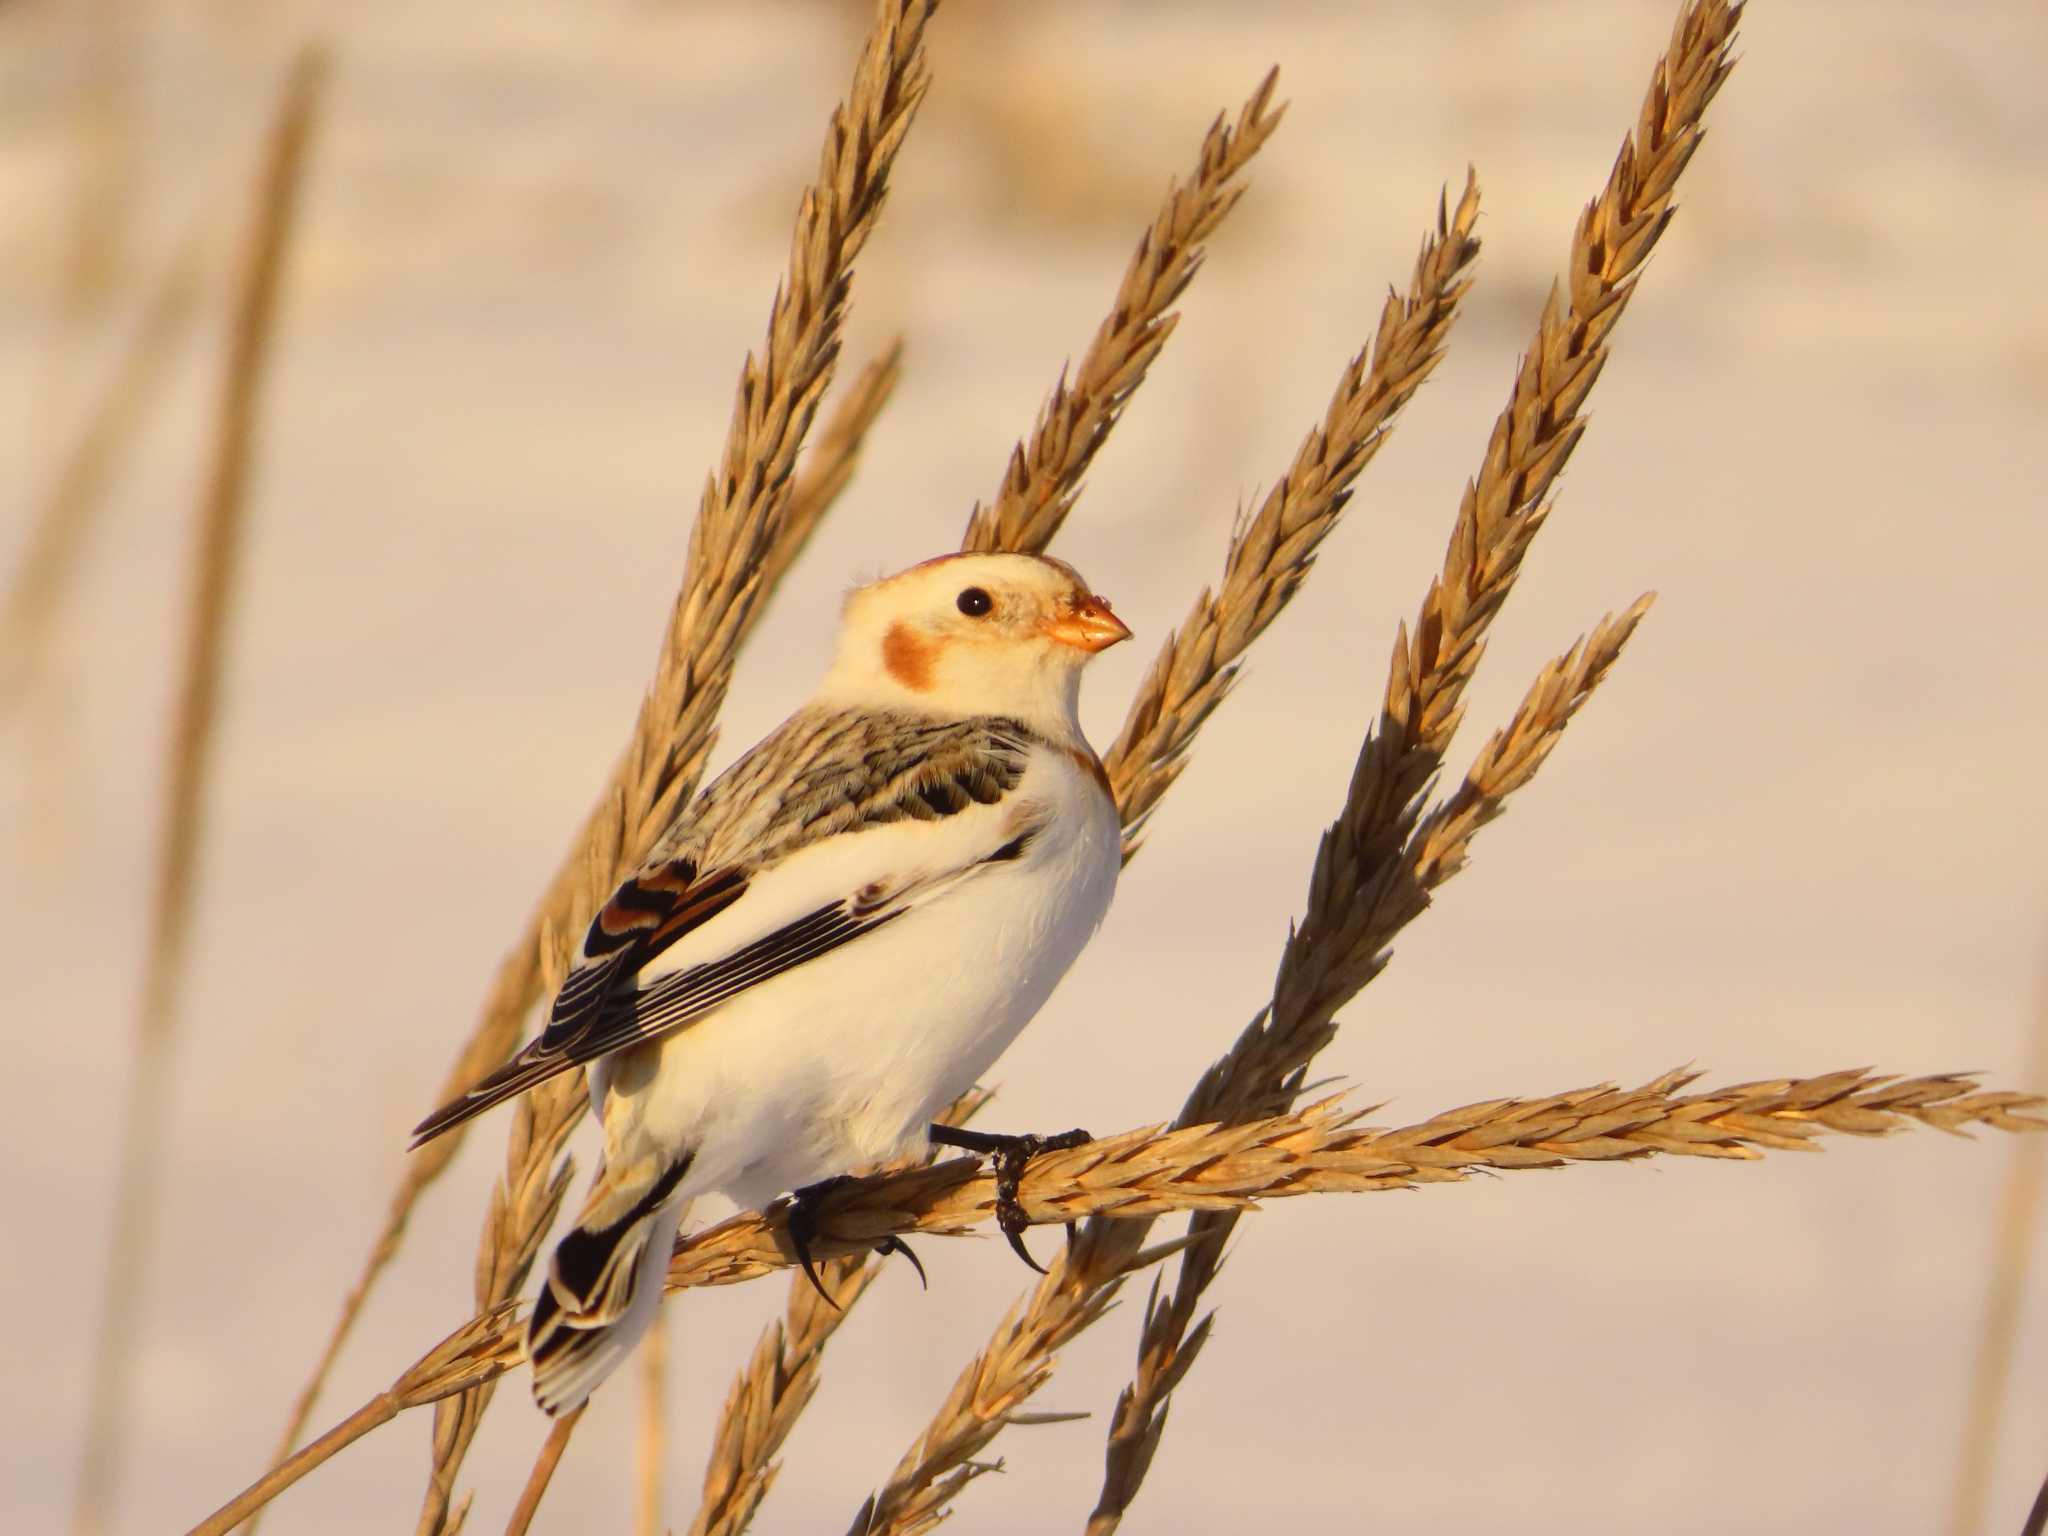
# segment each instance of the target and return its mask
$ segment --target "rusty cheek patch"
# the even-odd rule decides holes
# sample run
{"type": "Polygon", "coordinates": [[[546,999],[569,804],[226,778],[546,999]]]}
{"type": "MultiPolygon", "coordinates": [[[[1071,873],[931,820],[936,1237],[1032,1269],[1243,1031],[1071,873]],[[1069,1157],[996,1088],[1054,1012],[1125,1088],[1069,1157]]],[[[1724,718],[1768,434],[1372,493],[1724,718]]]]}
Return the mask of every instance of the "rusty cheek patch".
{"type": "Polygon", "coordinates": [[[882,656],[884,666],[889,675],[909,690],[920,693],[928,691],[933,687],[933,667],[937,646],[918,637],[905,622],[899,620],[891,624],[883,639],[882,656]]]}

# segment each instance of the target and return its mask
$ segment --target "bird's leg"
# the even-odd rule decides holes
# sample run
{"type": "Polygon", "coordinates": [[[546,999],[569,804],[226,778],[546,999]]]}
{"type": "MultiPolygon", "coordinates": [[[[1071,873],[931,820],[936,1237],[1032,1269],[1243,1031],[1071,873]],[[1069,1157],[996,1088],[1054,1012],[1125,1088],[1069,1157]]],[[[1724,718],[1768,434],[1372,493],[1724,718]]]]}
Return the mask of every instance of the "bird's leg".
{"type": "Polygon", "coordinates": [[[1013,1249],[1027,1266],[1043,1275],[1047,1272],[1033,1259],[1021,1236],[1028,1223],[1018,1198],[1019,1179],[1026,1165],[1040,1153],[1071,1149],[1093,1140],[1088,1131],[1077,1129],[1049,1136],[988,1133],[935,1123],[929,1127],[929,1140],[935,1145],[957,1148],[991,1158],[996,1176],[995,1212],[998,1224],[1013,1249]]]}
{"type": "MultiPolygon", "coordinates": [[[[794,1190],[788,1198],[787,1228],[801,1268],[821,1297],[836,1310],[841,1310],[823,1285],[816,1269],[810,1246],[818,1231],[817,1212],[822,1202],[837,1190],[854,1181],[854,1176],[841,1174],[794,1190]]],[[[927,1273],[914,1252],[900,1236],[892,1234],[874,1244],[874,1252],[883,1256],[899,1253],[909,1260],[919,1277],[921,1288],[928,1289],[927,1273]]]]}

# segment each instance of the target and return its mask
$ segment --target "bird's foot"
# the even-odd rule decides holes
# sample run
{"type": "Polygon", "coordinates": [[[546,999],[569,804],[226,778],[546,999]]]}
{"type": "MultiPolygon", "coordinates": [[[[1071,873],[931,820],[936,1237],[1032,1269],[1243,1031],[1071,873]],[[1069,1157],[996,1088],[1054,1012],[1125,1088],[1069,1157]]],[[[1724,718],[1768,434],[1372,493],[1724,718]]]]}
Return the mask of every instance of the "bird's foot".
{"type": "Polygon", "coordinates": [[[931,1143],[977,1153],[992,1159],[996,1180],[995,1214],[999,1226],[1014,1251],[1027,1266],[1041,1274],[1047,1273],[1026,1248],[1021,1235],[1029,1223],[1018,1199],[1020,1177],[1026,1165],[1040,1153],[1072,1149],[1093,1139],[1087,1131],[1078,1129],[1050,1136],[1005,1134],[973,1131],[934,1123],[928,1131],[931,1143]]]}
{"type": "MultiPolygon", "coordinates": [[[[852,1175],[837,1175],[793,1191],[789,1197],[787,1220],[788,1232],[802,1270],[820,1296],[837,1311],[841,1306],[825,1288],[817,1271],[810,1244],[818,1234],[818,1209],[825,1199],[854,1180],[852,1175]]],[[[928,1290],[928,1280],[923,1266],[912,1249],[899,1235],[892,1234],[874,1244],[874,1252],[882,1256],[899,1253],[909,1261],[919,1277],[921,1287],[928,1290]]]]}

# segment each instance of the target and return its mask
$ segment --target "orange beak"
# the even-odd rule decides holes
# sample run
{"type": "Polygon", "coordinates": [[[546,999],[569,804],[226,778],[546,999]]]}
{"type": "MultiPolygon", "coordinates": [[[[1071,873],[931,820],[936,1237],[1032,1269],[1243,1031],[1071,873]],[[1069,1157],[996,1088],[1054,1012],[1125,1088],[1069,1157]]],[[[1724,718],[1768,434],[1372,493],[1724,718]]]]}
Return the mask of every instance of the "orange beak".
{"type": "Polygon", "coordinates": [[[1043,631],[1054,640],[1090,653],[1098,652],[1131,637],[1131,631],[1112,611],[1106,599],[1090,594],[1063,613],[1044,624],[1043,631]]]}

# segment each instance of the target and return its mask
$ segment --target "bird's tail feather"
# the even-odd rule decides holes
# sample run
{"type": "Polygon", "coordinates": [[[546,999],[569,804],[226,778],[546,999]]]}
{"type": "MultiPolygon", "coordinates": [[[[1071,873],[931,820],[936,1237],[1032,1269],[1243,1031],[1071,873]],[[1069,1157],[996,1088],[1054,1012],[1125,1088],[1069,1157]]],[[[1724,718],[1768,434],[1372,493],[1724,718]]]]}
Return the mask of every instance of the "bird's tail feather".
{"type": "Polygon", "coordinates": [[[622,1191],[602,1175],[577,1225],[556,1248],[527,1326],[525,1345],[534,1371],[533,1390],[537,1403],[552,1416],[577,1409],[630,1352],[656,1317],[681,1206],[674,1193],[693,1160],[688,1152],[667,1167],[615,1217],[622,1191]]]}

